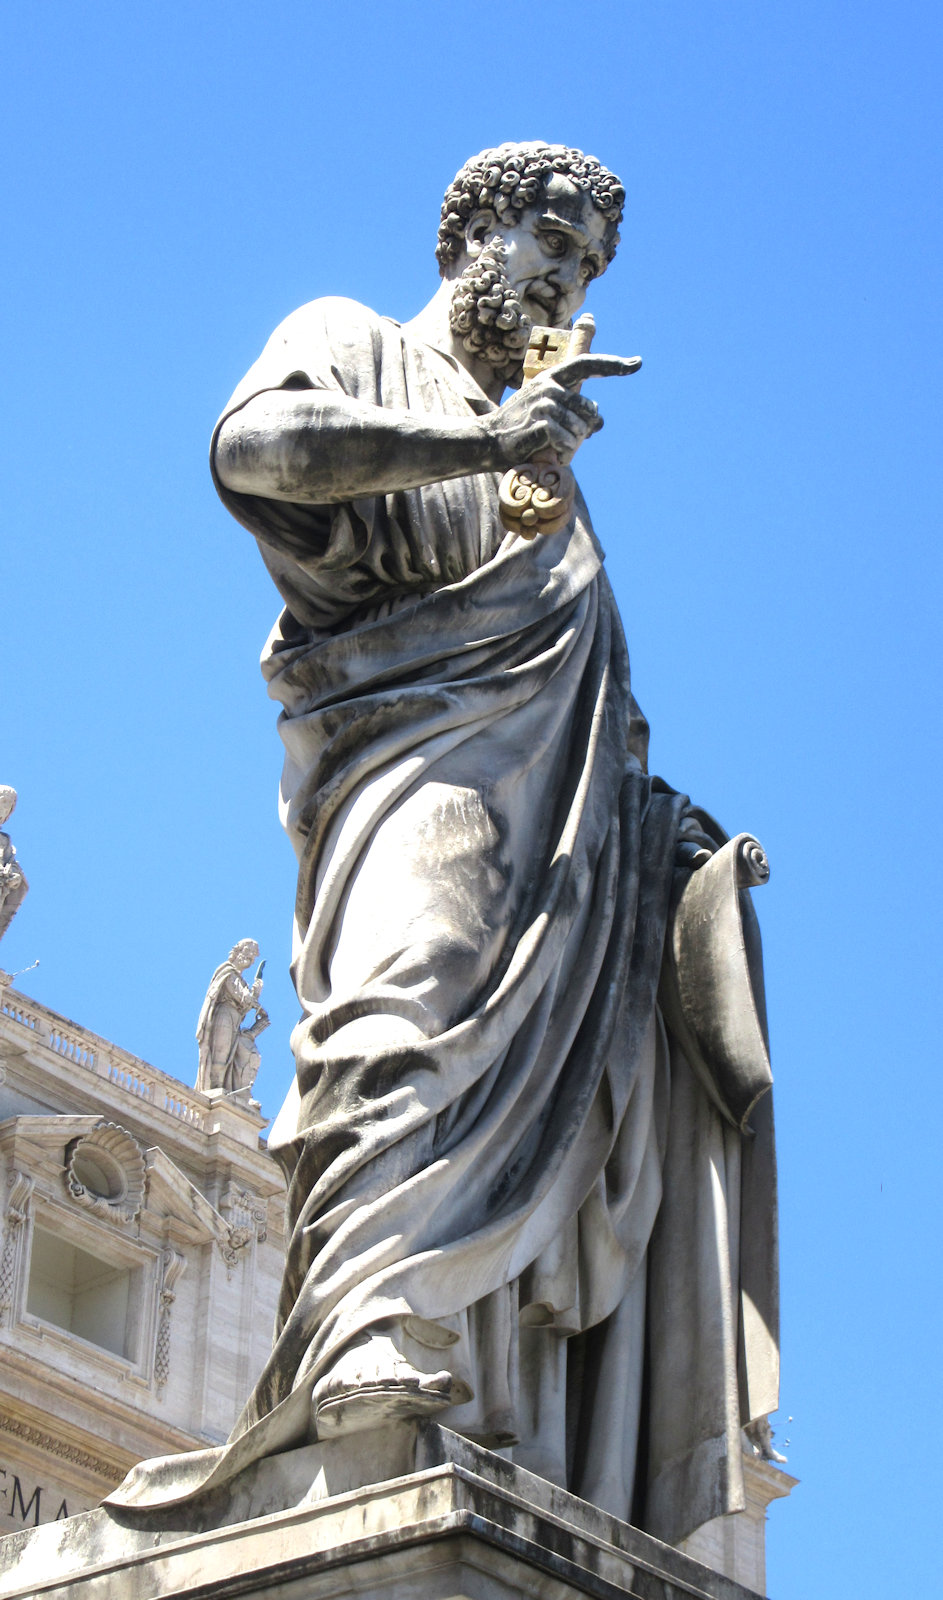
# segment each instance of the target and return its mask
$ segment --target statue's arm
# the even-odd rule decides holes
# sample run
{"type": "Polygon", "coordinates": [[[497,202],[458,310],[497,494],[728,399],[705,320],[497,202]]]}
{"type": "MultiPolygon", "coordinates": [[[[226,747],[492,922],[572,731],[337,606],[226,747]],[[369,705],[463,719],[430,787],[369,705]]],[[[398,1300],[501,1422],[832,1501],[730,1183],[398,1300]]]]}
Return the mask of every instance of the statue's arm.
{"type": "Polygon", "coordinates": [[[253,992],[238,973],[230,971],[225,980],[225,990],[229,997],[244,1011],[250,1008],[254,1002],[253,992]]]}
{"type": "Polygon", "coordinates": [[[300,503],[326,504],[416,487],[439,479],[495,469],[498,465],[488,448],[488,436],[476,418],[431,417],[364,404],[330,391],[264,391],[226,419],[217,435],[215,465],[220,481],[229,491],[300,503]]]}
{"type": "Polygon", "coordinates": [[[581,362],[579,377],[633,371],[633,364],[614,358],[581,357],[534,380],[486,416],[461,418],[395,410],[360,402],[330,390],[264,390],[224,420],[215,443],[215,468],[222,485],[230,491],[298,503],[325,504],[399,491],[455,477],[504,470],[531,458],[536,450],[552,449],[568,461],[584,439],[602,426],[596,405],[566,386],[581,362]]]}

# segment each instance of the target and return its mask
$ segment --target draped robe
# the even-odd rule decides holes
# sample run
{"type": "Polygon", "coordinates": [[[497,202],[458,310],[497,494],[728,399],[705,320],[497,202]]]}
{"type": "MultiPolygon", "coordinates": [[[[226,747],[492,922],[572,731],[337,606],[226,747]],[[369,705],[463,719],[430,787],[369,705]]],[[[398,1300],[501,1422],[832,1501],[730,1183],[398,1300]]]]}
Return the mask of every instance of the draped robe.
{"type": "MultiPolygon", "coordinates": [[[[286,606],[262,659],[285,747],[281,813],[299,858],[293,973],[304,1016],[292,1034],[298,1081],[272,1136],[290,1173],[290,1241],[273,1351],[226,1452],[208,1452],[192,1478],[207,1487],[255,1456],[300,1442],[310,1428],[311,1388],[351,1342],[376,1325],[397,1327],[402,1348],[426,1370],[451,1369],[457,1401],[439,1420],[673,1543],[709,1518],[744,1506],[739,1427],[776,1407],[776,1351],[771,1122],[748,1141],[719,1114],[667,1028],[657,997],[681,837],[720,842],[708,819],[646,770],[647,728],[632,696],[624,635],[584,504],[566,529],[530,544],[500,527],[496,475],[484,473],[366,500],[322,507],[264,500],[217,486],[226,506],[253,534],[286,606]],[[748,1297],[740,1293],[743,1261],[754,1262],[748,1297]]],[[[319,389],[432,418],[485,413],[492,404],[457,362],[353,302],[327,299],[300,309],[280,327],[227,406],[224,419],[266,389],[319,389]]]]}
{"type": "MultiPolygon", "coordinates": [[[[200,1064],[195,1087],[204,1091],[221,1089],[230,1093],[243,1087],[240,1074],[239,1045],[245,1042],[240,1028],[248,1013],[257,1007],[250,986],[246,983],[239,968],[228,959],[216,969],[210,982],[198,1020],[196,1032],[200,1064]]],[[[254,1043],[249,1036],[248,1044],[254,1043]]]]}

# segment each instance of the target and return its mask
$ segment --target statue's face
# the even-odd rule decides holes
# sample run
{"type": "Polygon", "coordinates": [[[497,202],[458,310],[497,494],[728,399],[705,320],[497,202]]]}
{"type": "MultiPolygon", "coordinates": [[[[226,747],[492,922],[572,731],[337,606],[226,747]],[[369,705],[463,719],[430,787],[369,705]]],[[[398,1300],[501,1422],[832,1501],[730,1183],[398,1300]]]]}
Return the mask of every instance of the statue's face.
{"type": "Polygon", "coordinates": [[[230,959],[237,970],[243,971],[248,968],[257,957],[259,952],[258,947],[254,941],[242,941],[232,950],[230,959]]]}
{"type": "Polygon", "coordinates": [[[499,227],[507,251],[506,275],[521,299],[527,316],[536,324],[565,327],[582,307],[588,284],[606,268],[606,221],[590,198],[563,176],[554,174],[542,202],[523,212],[516,227],[499,227]]]}
{"type": "Polygon", "coordinates": [[[554,174],[542,199],[510,221],[507,217],[499,224],[492,208],[481,209],[468,221],[465,253],[453,267],[449,318],[451,331],[468,353],[506,383],[520,382],[528,333],[533,324],[567,327],[582,305],[589,282],[606,268],[608,224],[590,197],[562,174],[554,174]]]}

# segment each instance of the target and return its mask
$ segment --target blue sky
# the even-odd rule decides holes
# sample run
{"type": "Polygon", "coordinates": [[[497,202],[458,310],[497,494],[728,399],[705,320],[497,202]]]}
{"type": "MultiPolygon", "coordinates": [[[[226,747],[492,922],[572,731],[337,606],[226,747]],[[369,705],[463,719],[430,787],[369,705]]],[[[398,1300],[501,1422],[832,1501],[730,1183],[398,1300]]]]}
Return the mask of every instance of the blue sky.
{"type": "Polygon", "coordinates": [[[281,751],[256,662],[277,603],[253,544],[216,502],[204,460],[213,420],[277,321],[305,299],[341,292],[394,316],[412,316],[435,288],[434,238],[441,191],[467,155],[505,138],[546,138],[582,146],[621,173],[630,195],[619,258],[592,296],[600,348],[645,357],[639,377],[592,388],[608,422],[577,463],[627,625],[637,695],[653,724],[652,766],[736,830],[756,831],[772,857],[772,883],[757,896],[767,954],[781,1157],[784,1323],[783,1441],[801,1488],[769,1518],[769,1587],[782,1600],[930,1591],[937,1566],[940,1312],[939,817],[941,11],[922,0],[612,0],[491,7],[215,3],[68,4],[4,5],[4,555],[0,777],[21,792],[12,830],[32,890],[1,950],[29,993],[191,1082],[196,1069],[194,1026],[207,977],[238,936],[256,936],[268,960],[260,1098],[273,1116],[292,1068],[287,1039],[296,1011],[287,971],[294,861],[274,814],[281,751]]]}

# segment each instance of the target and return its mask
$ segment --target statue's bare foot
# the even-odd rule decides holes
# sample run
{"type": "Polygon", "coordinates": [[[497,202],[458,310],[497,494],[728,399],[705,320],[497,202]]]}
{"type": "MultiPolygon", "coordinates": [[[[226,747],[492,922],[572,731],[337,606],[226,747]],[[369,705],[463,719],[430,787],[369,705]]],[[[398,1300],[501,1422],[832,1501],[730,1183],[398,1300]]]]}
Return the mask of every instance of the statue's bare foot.
{"type": "Polygon", "coordinates": [[[342,1353],[332,1369],[314,1386],[313,1401],[318,1438],[322,1439],[378,1426],[392,1421],[433,1415],[467,1398],[466,1386],[457,1382],[446,1369],[431,1374],[418,1370],[400,1353],[389,1335],[373,1331],[366,1340],[342,1353]]]}

